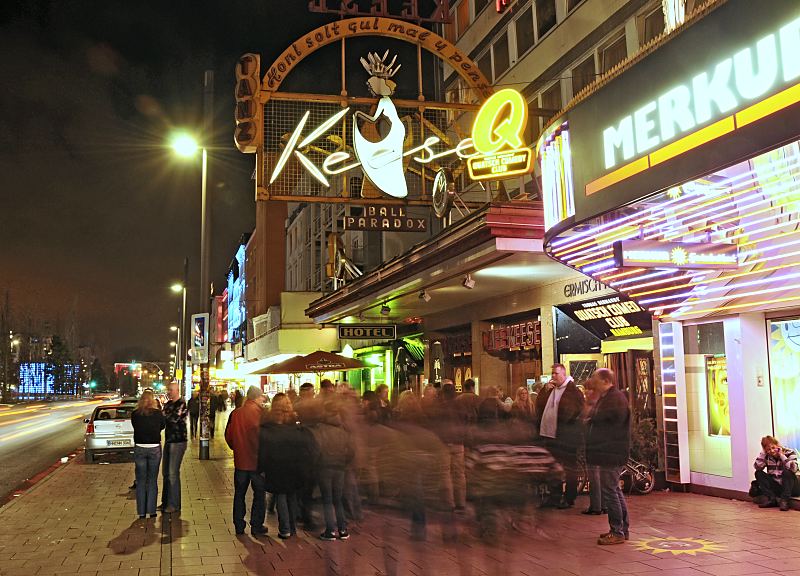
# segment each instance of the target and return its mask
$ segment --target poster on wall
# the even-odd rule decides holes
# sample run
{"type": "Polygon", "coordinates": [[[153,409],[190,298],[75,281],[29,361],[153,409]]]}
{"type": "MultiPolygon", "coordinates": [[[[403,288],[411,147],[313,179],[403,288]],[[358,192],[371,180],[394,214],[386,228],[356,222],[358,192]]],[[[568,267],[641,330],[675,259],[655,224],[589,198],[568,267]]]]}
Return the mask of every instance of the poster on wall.
{"type": "Polygon", "coordinates": [[[800,420],[797,413],[797,408],[800,404],[800,317],[791,320],[769,321],[769,357],[774,433],[782,445],[795,448],[800,447],[800,420]]]}
{"type": "Polygon", "coordinates": [[[730,419],[727,368],[726,356],[722,355],[705,357],[705,368],[707,392],[708,420],[708,435],[713,436],[730,436],[730,419]]]}

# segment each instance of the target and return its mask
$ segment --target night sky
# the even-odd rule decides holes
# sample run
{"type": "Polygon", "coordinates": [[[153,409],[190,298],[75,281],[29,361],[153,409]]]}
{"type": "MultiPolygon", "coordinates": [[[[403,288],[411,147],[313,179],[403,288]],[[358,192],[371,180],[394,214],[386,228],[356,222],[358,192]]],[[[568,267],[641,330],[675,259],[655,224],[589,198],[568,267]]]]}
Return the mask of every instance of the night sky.
{"type": "Polygon", "coordinates": [[[166,137],[175,127],[201,127],[203,70],[216,71],[215,128],[212,145],[213,215],[212,280],[220,287],[240,236],[254,227],[254,156],[241,154],[233,147],[234,65],[241,53],[261,52],[264,67],[294,39],[327,20],[306,10],[307,0],[219,0],[214,2],[165,0],[107,1],[20,0],[0,6],[0,153],[0,297],[9,291],[14,329],[23,331],[49,320],[52,331],[63,330],[75,316],[80,342],[94,347],[104,361],[132,359],[167,360],[170,325],[178,320],[179,300],[168,287],[181,279],[183,257],[190,257],[189,312],[198,305],[200,217],[200,161],[178,161],[165,146],[166,137]]]}

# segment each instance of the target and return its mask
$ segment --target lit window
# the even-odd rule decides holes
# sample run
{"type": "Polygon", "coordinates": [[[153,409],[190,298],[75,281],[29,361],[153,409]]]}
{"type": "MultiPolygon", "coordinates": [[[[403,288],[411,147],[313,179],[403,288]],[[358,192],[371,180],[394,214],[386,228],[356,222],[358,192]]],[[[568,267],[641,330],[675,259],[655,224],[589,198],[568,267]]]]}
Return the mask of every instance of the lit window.
{"type": "Polygon", "coordinates": [[[456,8],[456,20],[457,38],[461,37],[469,26],[469,4],[468,0],[462,0],[460,4],[456,8]]]}

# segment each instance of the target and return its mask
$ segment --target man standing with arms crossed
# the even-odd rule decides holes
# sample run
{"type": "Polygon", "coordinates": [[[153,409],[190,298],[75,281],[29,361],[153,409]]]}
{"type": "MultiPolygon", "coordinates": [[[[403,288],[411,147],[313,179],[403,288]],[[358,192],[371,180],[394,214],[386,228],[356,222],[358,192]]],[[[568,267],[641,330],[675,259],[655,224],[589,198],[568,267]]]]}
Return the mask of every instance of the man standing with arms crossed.
{"type": "Polygon", "coordinates": [[[600,535],[597,542],[600,545],[609,545],[622,544],[629,538],[629,516],[624,495],[619,485],[619,478],[623,467],[627,460],[630,446],[630,411],[626,395],[616,387],[614,371],[604,368],[594,371],[586,386],[594,392],[597,401],[590,415],[587,428],[586,457],[588,466],[599,466],[602,501],[608,512],[609,532],[600,535]]]}
{"type": "Polygon", "coordinates": [[[189,412],[186,403],[180,394],[178,382],[171,382],[168,386],[168,393],[169,401],[162,407],[166,422],[164,450],[162,460],[162,472],[163,482],[161,510],[166,513],[178,512],[181,508],[180,468],[187,445],[187,429],[186,420],[189,412]]]}

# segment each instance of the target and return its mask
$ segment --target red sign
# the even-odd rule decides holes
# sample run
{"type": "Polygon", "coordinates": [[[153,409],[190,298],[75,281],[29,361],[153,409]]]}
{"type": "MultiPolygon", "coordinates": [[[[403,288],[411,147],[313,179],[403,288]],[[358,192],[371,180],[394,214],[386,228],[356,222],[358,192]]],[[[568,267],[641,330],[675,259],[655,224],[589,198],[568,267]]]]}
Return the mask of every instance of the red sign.
{"type": "Polygon", "coordinates": [[[528,321],[497,328],[484,332],[484,347],[486,351],[496,351],[535,348],[541,348],[541,326],[539,321],[528,321]]]}

